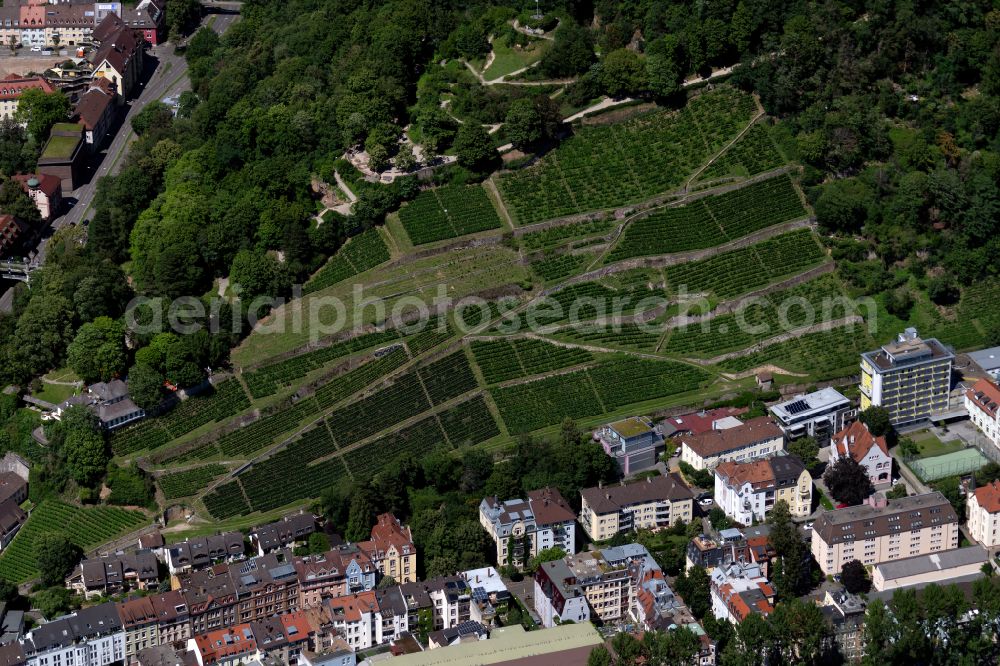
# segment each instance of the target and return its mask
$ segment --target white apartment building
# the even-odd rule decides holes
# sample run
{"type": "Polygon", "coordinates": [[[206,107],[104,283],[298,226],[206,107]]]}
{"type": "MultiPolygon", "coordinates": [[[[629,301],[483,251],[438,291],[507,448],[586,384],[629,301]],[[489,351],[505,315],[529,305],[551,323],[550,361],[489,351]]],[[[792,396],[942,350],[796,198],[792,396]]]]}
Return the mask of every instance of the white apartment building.
{"type": "Polygon", "coordinates": [[[556,488],[543,488],[528,493],[528,500],[512,499],[501,502],[495,497],[488,497],[482,500],[479,507],[480,523],[495,543],[497,566],[511,564],[521,569],[530,558],[547,549],[558,547],[568,554],[576,553],[575,536],[576,515],[556,488]]]}
{"type": "Polygon", "coordinates": [[[792,516],[803,518],[811,514],[812,498],[812,477],[798,457],[789,455],[742,463],[728,461],[720,463],[715,469],[715,502],[733,520],[743,525],[750,525],[757,521],[763,522],[777,501],[785,501],[788,505],[792,516]]]}
{"type": "Polygon", "coordinates": [[[959,536],[958,517],[948,501],[939,491],[900,499],[888,500],[876,494],[870,497],[867,504],[825,512],[815,521],[812,532],[811,552],[825,575],[839,574],[845,563],[856,559],[866,566],[958,548],[959,536]]]}
{"type": "Polygon", "coordinates": [[[966,507],[967,513],[967,527],[972,538],[987,548],[1000,546],[1000,482],[994,481],[988,485],[976,489],[969,494],[966,507]]]}
{"type": "Polygon", "coordinates": [[[829,442],[832,434],[844,428],[848,422],[857,416],[857,411],[850,400],[831,387],[827,387],[772,406],[770,411],[788,440],[804,437],[814,437],[821,448],[829,442]]]}
{"type": "Polygon", "coordinates": [[[946,411],[948,407],[951,376],[954,355],[938,340],[931,338],[925,340],[918,337],[916,329],[908,328],[895,342],[885,345],[879,350],[861,353],[861,407],[862,411],[873,405],[884,407],[889,413],[892,425],[906,424],[931,418],[933,414],[946,411]]]}
{"type": "Polygon", "coordinates": [[[693,507],[693,493],[678,477],[671,475],[651,477],[629,484],[592,487],[581,490],[581,508],[579,520],[589,538],[595,541],[605,541],[620,532],[625,532],[635,529],[657,529],[669,526],[679,521],[691,522],[693,507]]]}
{"type": "Polygon", "coordinates": [[[740,425],[722,430],[713,430],[695,435],[686,435],[681,438],[681,460],[698,470],[712,469],[721,462],[728,460],[740,462],[773,455],[784,450],[784,432],[768,417],[758,417],[747,421],[740,425]]]}
{"type": "Polygon", "coordinates": [[[1000,388],[994,383],[985,379],[981,379],[970,389],[966,392],[964,402],[971,421],[976,427],[994,446],[1000,448],[1000,388]]]}
{"type": "Polygon", "coordinates": [[[57,619],[34,628],[21,642],[28,666],[107,666],[125,660],[126,634],[114,603],[104,603],[57,619]]]}

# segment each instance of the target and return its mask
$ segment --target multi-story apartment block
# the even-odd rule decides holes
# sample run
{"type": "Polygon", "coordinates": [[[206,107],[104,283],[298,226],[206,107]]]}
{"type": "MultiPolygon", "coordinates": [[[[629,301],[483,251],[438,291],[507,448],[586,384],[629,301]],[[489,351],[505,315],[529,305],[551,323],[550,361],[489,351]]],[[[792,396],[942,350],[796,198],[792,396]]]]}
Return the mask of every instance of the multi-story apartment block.
{"type": "Polygon", "coordinates": [[[604,426],[594,433],[594,437],[601,443],[606,453],[614,459],[619,469],[625,476],[655,467],[658,452],[663,450],[664,436],[646,417],[630,417],[604,426]]]}
{"type": "Polygon", "coordinates": [[[494,625],[497,616],[506,613],[512,597],[501,577],[494,567],[485,567],[477,569],[466,571],[461,574],[471,589],[470,620],[489,626],[494,625]]]}
{"type": "Polygon", "coordinates": [[[543,563],[536,572],[534,580],[534,593],[535,608],[545,628],[569,621],[582,624],[594,616],[604,622],[639,622],[645,629],[661,628],[677,623],[677,618],[682,615],[683,605],[666,583],[661,570],[647,550],[639,544],[628,544],[623,546],[568,556],[561,560],[543,563]]]}
{"type": "Polygon", "coordinates": [[[760,565],[765,576],[769,576],[771,562],[776,557],[776,553],[767,536],[770,530],[767,525],[758,525],[740,530],[733,528],[721,530],[718,539],[710,538],[706,535],[700,535],[690,540],[686,549],[685,568],[688,571],[695,566],[700,566],[710,573],[716,567],[729,565],[734,562],[756,563],[760,565]]]}
{"type": "Polygon", "coordinates": [[[878,494],[871,496],[866,504],[822,513],[815,522],[812,531],[811,552],[825,575],[839,574],[845,563],[857,559],[865,566],[958,548],[959,536],[958,517],[948,501],[939,491],[895,500],[887,500],[878,494]]]}
{"type": "Polygon", "coordinates": [[[724,619],[738,624],[751,614],[767,615],[774,611],[775,591],[758,564],[734,562],[726,566],[714,568],[710,578],[710,585],[713,615],[718,619],[724,619]]]}
{"type": "Polygon", "coordinates": [[[480,523],[489,534],[496,546],[496,559],[498,566],[512,565],[521,569],[529,559],[545,549],[558,547],[568,554],[575,553],[575,514],[556,488],[544,488],[528,492],[528,500],[512,499],[501,502],[495,497],[487,497],[481,501],[479,509],[480,523]]]}
{"type": "Polygon", "coordinates": [[[417,578],[417,551],[410,528],[404,525],[390,512],[378,516],[376,524],[372,527],[370,540],[357,543],[358,547],[368,556],[381,575],[390,577],[398,583],[415,582],[417,578]]]}
{"type": "Polygon", "coordinates": [[[581,490],[581,510],[578,519],[592,541],[605,541],[620,532],[625,532],[635,529],[659,529],[681,521],[690,522],[693,509],[693,492],[673,474],[653,477],[630,484],[600,486],[581,490]]]}
{"type": "Polygon", "coordinates": [[[321,605],[324,598],[349,595],[356,592],[369,591],[376,587],[377,569],[367,554],[355,545],[345,545],[321,554],[295,558],[294,563],[298,579],[299,593],[299,604],[301,608],[317,607],[321,605]]]}
{"type": "Polygon", "coordinates": [[[124,661],[126,634],[114,603],[106,603],[83,609],[34,628],[21,643],[28,666],[109,666],[114,663],[124,661]]]}
{"type": "Polygon", "coordinates": [[[715,501],[730,518],[743,525],[751,525],[755,520],[763,521],[777,501],[785,501],[793,517],[803,518],[811,514],[812,500],[812,477],[799,458],[791,454],[742,463],[728,461],[720,463],[715,469],[715,501]]]}
{"type": "Polygon", "coordinates": [[[833,388],[827,387],[772,406],[770,410],[788,440],[804,437],[814,437],[820,447],[826,446],[832,434],[844,428],[848,422],[857,416],[857,412],[850,400],[833,388]]]}
{"type": "Polygon", "coordinates": [[[845,589],[835,592],[827,591],[821,604],[820,609],[830,630],[830,634],[826,641],[832,649],[834,645],[847,663],[860,663],[864,653],[864,633],[866,606],[864,600],[857,596],[849,594],[845,589]]]}
{"type": "Polygon", "coordinates": [[[994,446],[1000,448],[1000,388],[993,382],[986,379],[980,379],[974,386],[966,391],[964,401],[970,420],[976,427],[990,442],[994,446]]]}
{"type": "Polygon", "coordinates": [[[909,328],[894,342],[883,346],[880,350],[861,353],[861,410],[874,406],[880,406],[888,410],[892,425],[901,425],[931,418],[934,413],[945,411],[949,404],[949,394],[954,355],[935,338],[921,339],[914,328],[909,328]]]}
{"type": "Polygon", "coordinates": [[[996,480],[985,486],[977,488],[969,494],[966,506],[967,510],[967,526],[972,538],[987,548],[1000,546],[1000,483],[996,480]]]}
{"type": "Polygon", "coordinates": [[[892,459],[889,453],[885,436],[877,437],[872,435],[865,424],[859,421],[855,421],[848,427],[836,433],[829,446],[829,460],[831,464],[843,457],[851,457],[865,469],[873,486],[889,483],[892,477],[892,459]]]}
{"type": "Polygon", "coordinates": [[[31,77],[23,77],[17,74],[11,73],[0,81],[0,119],[13,119],[18,107],[19,100],[23,92],[28,89],[38,89],[46,93],[51,93],[56,90],[41,76],[31,77]]]}
{"type": "Polygon", "coordinates": [[[262,556],[273,551],[294,547],[297,543],[305,541],[316,529],[316,520],[312,513],[302,513],[285,516],[280,520],[263,526],[253,528],[248,536],[252,549],[262,556]]]}
{"type": "Polygon", "coordinates": [[[696,470],[711,469],[721,462],[731,460],[740,462],[773,455],[784,450],[784,432],[768,417],[759,417],[749,420],[738,426],[719,430],[712,430],[696,435],[681,436],[681,460],[689,464],[696,470]]]}

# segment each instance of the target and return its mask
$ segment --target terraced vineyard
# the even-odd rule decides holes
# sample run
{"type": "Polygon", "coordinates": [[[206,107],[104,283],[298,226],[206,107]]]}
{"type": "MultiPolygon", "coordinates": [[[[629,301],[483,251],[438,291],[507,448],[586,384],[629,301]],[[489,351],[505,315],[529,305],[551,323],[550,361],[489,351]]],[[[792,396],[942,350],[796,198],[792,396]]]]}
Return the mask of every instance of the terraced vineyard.
{"type": "Polygon", "coordinates": [[[611,231],[616,226],[617,222],[612,216],[604,219],[590,220],[555,226],[542,230],[525,234],[519,238],[523,247],[528,250],[537,250],[557,246],[570,239],[586,237],[611,231]]]}
{"type": "Polygon", "coordinates": [[[755,299],[734,313],[721,315],[706,321],[671,330],[663,348],[665,352],[678,355],[710,358],[729,351],[747,348],[758,342],[793,329],[842,318],[854,313],[837,278],[827,275],[814,280],[755,299]]]}
{"type": "Polygon", "coordinates": [[[734,137],[750,121],[756,110],[751,97],[730,87],[700,94],[677,112],[657,111],[640,115],[624,123],[584,127],[533,166],[500,175],[499,185],[508,208],[517,223],[522,225],[582,212],[624,205],[663,193],[683,182],[684,178],[734,137]]]}
{"type": "Polygon", "coordinates": [[[760,288],[782,277],[799,273],[822,262],[825,255],[809,230],[803,229],[784,234],[747,247],[722,253],[703,260],[670,266],[664,269],[670,287],[676,294],[683,287],[688,294],[709,293],[718,298],[731,298],[760,288]]]}
{"type": "Polygon", "coordinates": [[[630,403],[664,397],[697,389],[710,378],[709,373],[695,366],[669,361],[658,361],[639,359],[622,359],[603,363],[593,368],[506,387],[490,389],[508,430],[514,433],[526,432],[557,424],[567,417],[576,419],[603,414],[630,403]]]}
{"type": "Polygon", "coordinates": [[[473,398],[439,414],[438,417],[444,432],[452,447],[457,448],[474,445],[499,435],[500,431],[481,394],[473,398]]]}
{"type": "Polygon", "coordinates": [[[180,498],[193,496],[199,493],[213,481],[227,471],[225,466],[217,464],[211,464],[161,476],[156,480],[167,500],[172,500],[180,498]]]}
{"type": "Polygon", "coordinates": [[[555,334],[578,342],[602,346],[608,346],[639,350],[654,350],[662,336],[662,329],[655,324],[640,325],[632,323],[622,323],[616,326],[600,327],[569,327],[560,330],[555,334]]]}
{"type": "Polygon", "coordinates": [[[730,176],[746,177],[765,172],[783,165],[785,161],[775,144],[765,123],[756,123],[718,159],[706,168],[699,176],[699,181],[708,181],[730,176]]]}
{"type": "Polygon", "coordinates": [[[590,362],[594,359],[591,353],[583,349],[563,347],[533,339],[513,339],[515,340],[472,341],[471,347],[477,364],[480,368],[487,383],[494,384],[530,375],[541,374],[554,370],[590,362]]]}
{"type": "Polygon", "coordinates": [[[857,374],[860,353],[872,348],[875,343],[868,335],[864,325],[839,328],[810,334],[767,347],[752,354],[723,361],[718,366],[728,372],[743,372],[769,363],[789,371],[804,373],[817,380],[857,374]]]}
{"type": "Polygon", "coordinates": [[[148,523],[149,519],[141,512],[102,506],[81,508],[53,500],[44,500],[32,510],[27,521],[21,528],[9,546],[0,553],[0,577],[12,583],[23,583],[40,575],[36,563],[36,544],[43,534],[60,534],[85,550],[111,540],[118,536],[139,528],[148,523]]]}
{"type": "Polygon", "coordinates": [[[472,304],[459,310],[458,315],[466,330],[477,327],[517,308],[520,302],[516,297],[510,296],[478,305],[472,304]]]}
{"type": "Polygon", "coordinates": [[[530,306],[514,320],[501,322],[493,328],[494,332],[507,333],[533,331],[537,328],[565,322],[576,323],[608,318],[631,316],[667,304],[666,296],[662,290],[649,288],[645,285],[633,285],[620,289],[615,289],[596,281],[575,284],[532,302],[530,306]]]}
{"type": "Polygon", "coordinates": [[[606,264],[632,257],[666,254],[713,247],[748,235],[765,228],[808,215],[788,175],[782,175],[722,194],[701,199],[682,207],[661,209],[647,216],[632,221],[626,228],[619,242],[607,256],[606,264]]]}
{"type": "Polygon", "coordinates": [[[532,270],[544,280],[550,282],[564,278],[576,272],[585,266],[588,261],[592,260],[592,255],[586,254],[578,254],[565,253],[561,254],[552,254],[531,263],[532,270]]]}
{"type": "Polygon", "coordinates": [[[237,481],[231,481],[219,486],[204,497],[204,504],[215,519],[221,520],[250,513],[250,508],[243,494],[241,484],[237,481]]]}
{"type": "Polygon", "coordinates": [[[484,189],[478,185],[468,186],[451,185],[423,191],[411,202],[400,209],[399,216],[404,228],[414,245],[418,245],[499,228],[502,223],[484,189]]]}
{"type": "Polygon", "coordinates": [[[377,229],[372,228],[349,240],[328,263],[315,274],[303,287],[303,293],[308,294],[327,288],[365,271],[369,270],[390,259],[389,250],[377,229]]]}
{"type": "Polygon", "coordinates": [[[127,455],[143,449],[155,448],[211,422],[221,422],[250,407],[250,402],[238,380],[231,379],[221,382],[209,395],[193,397],[179,403],[164,416],[146,420],[111,437],[111,444],[114,455],[127,455]]]}
{"type": "Polygon", "coordinates": [[[419,369],[418,375],[434,405],[439,405],[459,396],[477,387],[476,380],[464,351],[460,350],[419,369]]]}

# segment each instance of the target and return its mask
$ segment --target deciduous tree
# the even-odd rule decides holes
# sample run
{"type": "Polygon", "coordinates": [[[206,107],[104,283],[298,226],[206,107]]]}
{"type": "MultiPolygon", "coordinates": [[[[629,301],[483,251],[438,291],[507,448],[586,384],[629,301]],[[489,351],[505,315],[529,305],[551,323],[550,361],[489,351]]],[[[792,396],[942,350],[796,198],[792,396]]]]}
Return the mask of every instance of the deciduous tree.
{"type": "Polygon", "coordinates": [[[862,503],[874,490],[866,469],[850,456],[843,456],[828,467],[824,474],[823,479],[832,497],[839,502],[852,506],[862,503]]]}

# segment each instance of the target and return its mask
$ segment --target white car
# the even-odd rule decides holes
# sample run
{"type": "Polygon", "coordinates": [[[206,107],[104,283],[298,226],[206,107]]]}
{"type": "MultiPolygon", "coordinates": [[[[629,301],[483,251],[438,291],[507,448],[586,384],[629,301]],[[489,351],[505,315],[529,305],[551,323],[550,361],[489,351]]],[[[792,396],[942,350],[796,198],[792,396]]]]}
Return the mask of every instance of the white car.
{"type": "Polygon", "coordinates": [[[39,46],[35,45],[36,46],[32,46],[30,49],[31,52],[41,52],[42,50],[43,49],[39,46]]]}
{"type": "Polygon", "coordinates": [[[711,506],[714,502],[713,498],[708,497],[710,498],[705,498],[698,501],[700,502],[698,502],[700,506],[705,507],[711,506]]]}

